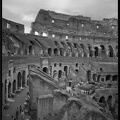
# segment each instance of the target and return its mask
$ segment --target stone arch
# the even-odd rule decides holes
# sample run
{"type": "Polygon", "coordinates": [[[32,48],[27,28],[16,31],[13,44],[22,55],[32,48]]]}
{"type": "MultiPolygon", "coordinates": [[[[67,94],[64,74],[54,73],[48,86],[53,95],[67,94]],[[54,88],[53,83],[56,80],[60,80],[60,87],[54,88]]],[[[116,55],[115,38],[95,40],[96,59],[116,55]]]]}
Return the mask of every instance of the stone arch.
{"type": "Polygon", "coordinates": [[[57,74],[57,71],[55,69],[53,72],[53,77],[54,79],[57,74]]]}
{"type": "Polygon", "coordinates": [[[89,57],[93,57],[93,52],[92,47],[89,43],[88,45],[89,55],[89,57]]]}
{"type": "Polygon", "coordinates": [[[43,67],[43,72],[48,73],[48,68],[47,67],[43,67]]]}
{"type": "Polygon", "coordinates": [[[106,50],[104,46],[105,45],[100,45],[101,49],[101,51],[102,55],[106,56],[106,50]]]}
{"type": "Polygon", "coordinates": [[[59,52],[57,48],[55,48],[54,51],[54,55],[57,56],[58,56],[58,52],[59,52]]]}
{"type": "Polygon", "coordinates": [[[25,87],[26,77],[26,72],[24,70],[22,73],[22,87],[25,87]]]}
{"type": "Polygon", "coordinates": [[[65,76],[67,76],[68,72],[68,67],[66,66],[64,66],[65,76]]]}
{"type": "Polygon", "coordinates": [[[113,75],[112,81],[118,81],[118,76],[117,75],[113,75]]]}
{"type": "Polygon", "coordinates": [[[62,48],[60,48],[60,56],[64,56],[64,52],[62,48]]]}
{"type": "Polygon", "coordinates": [[[48,48],[48,55],[51,56],[52,54],[52,49],[50,48],[48,48]]]}
{"type": "Polygon", "coordinates": [[[93,74],[93,81],[96,82],[97,80],[97,74],[93,74]]]}
{"type": "Polygon", "coordinates": [[[10,98],[10,93],[12,92],[11,89],[11,85],[12,87],[11,82],[9,82],[8,87],[8,98],[10,98]]]}
{"type": "Polygon", "coordinates": [[[105,97],[103,96],[101,96],[99,100],[100,103],[104,103],[105,101],[105,97]]]}
{"type": "Polygon", "coordinates": [[[87,73],[87,79],[89,83],[91,80],[91,70],[88,70],[87,73]]]}
{"type": "Polygon", "coordinates": [[[47,37],[48,36],[47,32],[44,32],[43,31],[42,36],[47,37]]]}
{"type": "Polygon", "coordinates": [[[106,77],[106,81],[110,81],[111,75],[107,75],[106,77]]]}
{"type": "Polygon", "coordinates": [[[114,57],[114,51],[112,46],[110,44],[108,47],[108,57],[114,57]]]}
{"type": "Polygon", "coordinates": [[[58,77],[61,78],[62,76],[62,70],[59,70],[58,73],[58,77]]]}
{"type": "Polygon", "coordinates": [[[97,58],[99,55],[99,48],[98,47],[94,47],[95,51],[95,57],[97,58]]]}
{"type": "Polygon", "coordinates": [[[32,51],[33,51],[32,45],[30,45],[29,48],[29,54],[32,55],[32,51]]]}
{"type": "Polygon", "coordinates": [[[83,56],[86,57],[87,57],[87,55],[85,51],[85,46],[82,44],[80,44],[80,48],[81,48],[83,52],[83,56]]]}
{"type": "Polygon", "coordinates": [[[21,85],[21,73],[19,72],[17,76],[17,89],[20,89],[21,85]]]}
{"type": "Polygon", "coordinates": [[[37,31],[34,32],[35,35],[39,35],[39,32],[37,31]]]}
{"type": "Polygon", "coordinates": [[[75,71],[78,75],[79,70],[77,69],[75,69],[75,71]]]}
{"type": "Polygon", "coordinates": [[[13,83],[13,93],[17,92],[16,91],[16,80],[14,80],[13,83]]]}
{"type": "Polygon", "coordinates": [[[112,103],[113,99],[112,95],[109,95],[107,99],[107,104],[108,102],[109,107],[112,106],[112,105],[113,101],[112,103]]]}

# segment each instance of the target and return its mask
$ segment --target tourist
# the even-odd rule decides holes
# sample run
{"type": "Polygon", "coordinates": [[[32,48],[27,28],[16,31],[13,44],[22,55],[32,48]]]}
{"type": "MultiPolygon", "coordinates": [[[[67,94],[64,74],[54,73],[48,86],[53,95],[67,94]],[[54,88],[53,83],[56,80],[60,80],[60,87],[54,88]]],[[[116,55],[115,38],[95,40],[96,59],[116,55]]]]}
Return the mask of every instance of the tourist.
{"type": "Polygon", "coordinates": [[[21,104],[19,110],[20,108],[20,115],[22,110],[21,104]]]}
{"type": "Polygon", "coordinates": [[[24,120],[24,110],[22,110],[21,114],[22,120],[24,120]]]}
{"type": "Polygon", "coordinates": [[[19,114],[18,110],[18,106],[16,112],[16,119],[18,119],[19,114]]]}
{"type": "Polygon", "coordinates": [[[12,118],[11,116],[12,120],[14,120],[14,119],[13,115],[12,118]]]}

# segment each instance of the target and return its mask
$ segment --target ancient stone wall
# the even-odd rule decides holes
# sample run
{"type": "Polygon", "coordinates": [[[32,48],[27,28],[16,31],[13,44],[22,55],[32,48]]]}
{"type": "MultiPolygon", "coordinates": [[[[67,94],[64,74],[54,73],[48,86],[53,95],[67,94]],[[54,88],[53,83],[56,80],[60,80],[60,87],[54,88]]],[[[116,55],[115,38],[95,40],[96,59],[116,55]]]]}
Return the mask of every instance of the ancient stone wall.
{"type": "Polygon", "coordinates": [[[22,33],[23,35],[24,31],[24,25],[11,21],[6,19],[2,18],[2,29],[7,29],[13,32],[15,32],[22,33]]]}

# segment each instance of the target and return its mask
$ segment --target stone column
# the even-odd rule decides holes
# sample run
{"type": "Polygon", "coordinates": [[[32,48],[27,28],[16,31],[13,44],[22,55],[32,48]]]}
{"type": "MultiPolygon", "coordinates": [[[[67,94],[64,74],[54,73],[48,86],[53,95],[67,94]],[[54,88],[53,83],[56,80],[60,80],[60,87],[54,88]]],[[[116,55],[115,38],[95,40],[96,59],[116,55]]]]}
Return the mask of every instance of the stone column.
{"type": "Polygon", "coordinates": [[[2,82],[2,105],[4,105],[4,100],[5,96],[4,92],[5,94],[4,88],[4,84],[2,82]]]}
{"type": "Polygon", "coordinates": [[[27,50],[27,55],[29,55],[29,47],[27,50]]]}
{"type": "Polygon", "coordinates": [[[6,85],[6,89],[5,100],[8,100],[8,86],[9,82],[7,81],[6,85]]]}
{"type": "Polygon", "coordinates": [[[23,79],[23,75],[21,71],[21,86],[20,89],[23,89],[22,84],[23,80],[22,79],[23,79]]]}

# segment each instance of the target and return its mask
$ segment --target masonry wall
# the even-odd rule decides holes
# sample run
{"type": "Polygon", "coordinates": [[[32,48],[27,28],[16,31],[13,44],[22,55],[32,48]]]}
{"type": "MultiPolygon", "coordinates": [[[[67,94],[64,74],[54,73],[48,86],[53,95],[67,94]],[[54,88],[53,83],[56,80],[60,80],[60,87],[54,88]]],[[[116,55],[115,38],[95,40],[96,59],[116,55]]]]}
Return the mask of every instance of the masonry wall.
{"type": "Polygon", "coordinates": [[[50,93],[49,95],[44,95],[40,97],[38,97],[37,104],[38,102],[37,107],[38,107],[37,112],[37,119],[43,120],[45,116],[51,112],[52,112],[53,108],[53,97],[50,93]]]}
{"type": "Polygon", "coordinates": [[[55,88],[56,87],[54,87],[43,80],[39,77],[35,76],[30,76],[30,80],[29,89],[31,94],[30,95],[31,109],[36,109],[37,107],[37,103],[36,105],[37,101],[37,97],[43,95],[52,94],[52,93],[55,88]]]}
{"type": "Polygon", "coordinates": [[[13,32],[23,33],[22,34],[24,33],[24,25],[17,23],[14,22],[6,19],[2,18],[2,29],[7,29],[13,32]]]}

